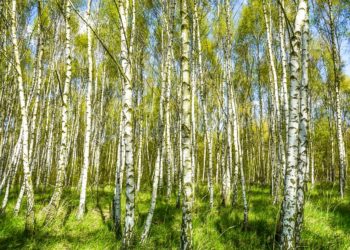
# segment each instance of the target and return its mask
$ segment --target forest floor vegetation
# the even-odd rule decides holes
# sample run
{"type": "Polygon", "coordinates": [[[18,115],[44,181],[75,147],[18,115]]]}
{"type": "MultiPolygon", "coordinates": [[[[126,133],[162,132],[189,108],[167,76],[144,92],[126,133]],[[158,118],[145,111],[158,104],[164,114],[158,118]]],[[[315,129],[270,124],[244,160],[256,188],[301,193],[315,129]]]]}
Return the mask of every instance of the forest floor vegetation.
{"type": "MultiPolygon", "coordinates": [[[[45,215],[40,211],[49,202],[51,191],[36,190],[35,200],[36,222],[36,234],[32,237],[27,237],[24,232],[25,216],[25,209],[22,209],[18,217],[13,216],[13,209],[17,196],[17,192],[11,193],[7,213],[0,216],[0,249],[120,249],[121,240],[116,240],[110,215],[113,192],[111,187],[99,188],[98,195],[96,190],[88,190],[87,209],[84,218],[78,221],[76,217],[79,200],[79,193],[74,189],[65,191],[63,201],[58,211],[56,219],[49,225],[43,225],[45,215]]],[[[240,199],[236,207],[222,207],[220,203],[220,196],[216,195],[214,208],[210,211],[206,186],[201,186],[196,191],[195,210],[193,216],[194,249],[272,249],[275,226],[280,205],[273,206],[268,187],[253,186],[248,190],[249,204],[249,224],[246,231],[242,231],[243,211],[240,199]]],[[[342,200],[339,198],[336,185],[328,184],[322,184],[310,189],[306,196],[305,219],[301,246],[306,249],[350,249],[350,207],[349,196],[342,200]]],[[[134,249],[178,249],[180,242],[181,216],[181,209],[176,209],[176,200],[175,193],[169,201],[164,198],[158,198],[149,237],[145,245],[140,246],[140,237],[148,211],[150,200],[150,190],[142,190],[137,195],[135,239],[134,244],[134,249]]],[[[217,188],[215,194],[220,194],[217,188]]],[[[123,198],[122,206],[126,200],[123,198]]]]}

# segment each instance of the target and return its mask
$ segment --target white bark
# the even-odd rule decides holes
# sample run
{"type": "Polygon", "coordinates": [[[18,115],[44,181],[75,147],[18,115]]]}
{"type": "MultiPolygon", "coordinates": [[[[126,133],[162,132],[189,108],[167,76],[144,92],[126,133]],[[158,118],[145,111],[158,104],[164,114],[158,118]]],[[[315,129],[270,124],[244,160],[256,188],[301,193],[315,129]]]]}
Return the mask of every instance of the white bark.
{"type": "Polygon", "coordinates": [[[244,171],[243,164],[243,154],[241,145],[240,134],[240,129],[238,115],[236,99],[232,89],[231,90],[231,103],[233,115],[232,117],[233,121],[233,126],[234,134],[233,134],[235,149],[235,172],[239,169],[241,180],[242,197],[243,201],[244,213],[244,229],[246,229],[248,224],[248,204],[246,192],[246,188],[244,171]]]}
{"type": "MultiPolygon", "coordinates": [[[[274,203],[277,203],[278,199],[279,191],[279,187],[280,173],[284,170],[285,162],[285,151],[284,144],[282,136],[282,129],[279,100],[279,90],[278,85],[277,72],[275,64],[275,59],[273,54],[272,45],[271,13],[269,17],[268,16],[266,6],[266,1],[264,0],[263,3],[263,7],[266,29],[268,50],[269,54],[270,66],[269,71],[272,73],[269,73],[271,86],[271,91],[272,97],[274,117],[276,120],[272,126],[276,126],[278,136],[276,141],[278,149],[278,163],[275,168],[274,199],[274,203]]],[[[274,147],[276,145],[271,145],[274,147]]]]}
{"type": "MultiPolygon", "coordinates": [[[[86,188],[88,176],[89,161],[91,133],[91,126],[92,116],[91,114],[92,110],[91,106],[92,86],[92,77],[93,79],[92,70],[93,65],[92,58],[92,40],[91,31],[89,27],[87,27],[88,46],[87,50],[88,58],[88,77],[86,99],[86,128],[84,140],[84,154],[83,165],[81,175],[81,190],[80,194],[79,207],[77,217],[79,220],[83,217],[85,210],[86,192],[86,188]]],[[[86,18],[88,23],[90,23],[90,16],[91,0],[87,0],[87,5],[86,18]]]]}
{"type": "Polygon", "coordinates": [[[46,222],[52,220],[58,208],[63,190],[66,167],[68,160],[68,137],[68,99],[69,87],[71,80],[71,28],[69,23],[70,21],[71,5],[71,1],[66,1],[65,12],[65,52],[66,66],[65,79],[62,96],[62,105],[61,110],[62,114],[61,121],[61,141],[59,151],[59,155],[57,172],[55,188],[54,192],[52,196],[46,212],[47,212],[46,222]]]}
{"type": "MultiPolygon", "coordinates": [[[[231,192],[231,173],[233,164],[232,147],[232,117],[231,94],[230,92],[231,84],[229,83],[230,79],[230,73],[231,67],[230,63],[231,47],[230,29],[231,23],[230,6],[230,2],[227,0],[225,0],[225,10],[226,28],[226,32],[224,54],[224,76],[225,86],[226,108],[227,117],[226,121],[227,141],[227,161],[228,163],[225,168],[223,174],[223,183],[222,192],[223,204],[226,206],[230,204],[231,192]]],[[[234,187],[234,193],[237,192],[237,186],[238,174],[234,178],[233,189],[234,187]]]]}
{"type": "MultiPolygon", "coordinates": [[[[288,115],[289,107],[288,91],[287,86],[287,57],[286,52],[285,31],[285,18],[283,12],[281,8],[284,8],[284,0],[282,0],[281,3],[282,6],[279,7],[279,31],[280,43],[281,51],[282,77],[281,82],[282,92],[282,96],[283,110],[285,118],[286,133],[288,136],[288,129],[287,129],[289,121],[289,113],[288,115]]],[[[286,172],[284,168],[282,173],[286,172]]],[[[288,144],[287,140],[285,144],[288,144]]]]}
{"type": "Polygon", "coordinates": [[[211,209],[213,208],[214,202],[214,197],[213,180],[213,176],[212,178],[213,172],[213,134],[208,131],[206,131],[206,135],[208,139],[209,148],[208,149],[208,156],[209,166],[208,170],[209,196],[209,204],[211,209]]]}
{"type": "Polygon", "coordinates": [[[11,21],[11,32],[13,47],[15,63],[15,67],[17,75],[18,90],[19,94],[20,106],[22,122],[21,128],[22,130],[22,147],[23,167],[23,171],[25,187],[27,198],[26,224],[26,229],[29,233],[33,233],[34,229],[34,194],[31,176],[29,157],[29,142],[28,109],[27,104],[25,98],[24,89],[20,59],[18,47],[18,44],[16,28],[17,24],[16,19],[17,4],[16,0],[12,0],[11,21]]]}
{"type": "Polygon", "coordinates": [[[146,219],[145,226],[143,232],[141,236],[141,243],[145,242],[148,236],[152,221],[155,208],[156,204],[158,187],[159,177],[160,172],[159,171],[162,163],[161,159],[162,149],[161,147],[158,147],[156,160],[155,165],[154,175],[152,187],[152,192],[150,208],[146,219]]]}
{"type": "Polygon", "coordinates": [[[117,159],[115,175],[115,185],[113,203],[113,210],[114,228],[117,238],[121,238],[122,234],[121,219],[121,196],[122,184],[122,180],[121,176],[122,166],[124,163],[124,155],[122,150],[123,140],[122,132],[123,130],[123,117],[121,117],[119,128],[119,140],[117,148],[117,159]]]}
{"type": "Polygon", "coordinates": [[[123,79],[123,106],[124,135],[125,157],[126,179],[126,206],[125,223],[123,243],[126,248],[131,244],[135,222],[134,210],[135,204],[134,205],[135,197],[134,170],[133,141],[132,130],[132,87],[131,83],[132,79],[130,57],[128,49],[127,41],[128,19],[127,11],[128,9],[128,0],[120,0],[119,3],[120,21],[121,43],[121,64],[125,76],[123,79]]]}
{"type": "Polygon", "coordinates": [[[299,154],[297,176],[298,174],[297,191],[297,207],[296,232],[296,246],[298,246],[300,242],[301,238],[301,232],[303,224],[304,214],[304,201],[306,181],[306,170],[308,162],[308,107],[308,86],[309,78],[308,73],[309,55],[308,51],[309,31],[308,6],[304,24],[302,31],[302,78],[300,88],[300,112],[299,135],[299,154]]]}
{"type": "MultiPolygon", "coordinates": [[[[163,52],[161,71],[161,94],[159,103],[158,134],[159,141],[158,142],[157,156],[155,164],[153,179],[152,190],[151,202],[149,211],[146,219],[145,226],[143,232],[141,236],[141,242],[144,243],[148,236],[151,225],[156,204],[158,190],[161,186],[162,171],[164,162],[163,160],[163,156],[166,150],[167,136],[169,136],[166,125],[171,125],[166,123],[166,119],[164,116],[164,106],[166,106],[167,101],[167,97],[164,96],[167,91],[166,88],[171,86],[165,86],[171,83],[167,81],[166,77],[170,77],[169,70],[170,56],[170,52],[169,47],[165,57],[163,52]]],[[[167,23],[165,15],[166,6],[163,4],[163,17],[166,23],[167,23]]],[[[167,187],[167,197],[170,197],[169,189],[167,187]]],[[[165,116],[167,115],[167,111],[165,111],[165,116]]],[[[171,172],[169,170],[168,175],[171,172]]],[[[168,35],[170,33],[167,31],[168,35]]],[[[167,168],[169,169],[169,164],[167,168]]],[[[166,29],[168,30],[168,26],[166,29]]],[[[162,43],[163,45],[163,38],[162,43]]],[[[164,46],[161,47],[164,48],[164,46]]]]}
{"type": "Polygon", "coordinates": [[[332,1],[328,0],[329,14],[329,19],[331,42],[331,51],[333,63],[334,78],[335,86],[335,95],[336,115],[335,113],[336,119],[336,125],[338,145],[339,161],[339,189],[341,198],[345,197],[344,196],[345,186],[346,185],[345,174],[347,167],[347,163],[345,147],[344,142],[342,129],[342,125],[340,97],[340,73],[341,75],[340,66],[340,57],[339,52],[337,46],[336,35],[336,31],[334,25],[334,18],[332,1]]]}
{"type": "Polygon", "coordinates": [[[307,5],[305,0],[300,0],[299,2],[298,9],[295,20],[293,36],[291,42],[291,75],[290,98],[289,115],[288,138],[288,157],[284,183],[284,197],[282,205],[281,218],[281,235],[277,235],[279,239],[277,243],[281,249],[295,249],[295,221],[297,210],[296,204],[297,186],[298,147],[299,112],[299,93],[300,71],[300,63],[301,55],[300,57],[301,36],[302,28],[305,22],[307,9],[307,5]]]}
{"type": "MultiPolygon", "coordinates": [[[[16,143],[14,147],[12,156],[10,158],[9,167],[8,171],[7,176],[4,176],[2,182],[0,190],[0,192],[6,180],[6,188],[5,193],[2,204],[1,209],[2,212],[5,212],[8,200],[9,193],[13,182],[13,179],[16,175],[18,168],[21,153],[22,149],[22,128],[16,143]]],[[[24,190],[24,185],[22,185],[21,189],[21,191],[23,186],[23,192],[24,190]]],[[[15,208],[18,205],[16,204],[15,208]]],[[[18,210],[19,212],[19,207],[18,210]]]]}
{"type": "Polygon", "coordinates": [[[169,198],[171,194],[172,186],[172,180],[173,158],[173,152],[171,143],[170,124],[170,105],[171,83],[171,75],[172,71],[171,62],[171,57],[173,37],[172,31],[173,29],[173,25],[175,6],[175,1],[169,1],[168,13],[169,11],[168,19],[166,23],[166,27],[168,40],[166,60],[166,78],[165,101],[165,126],[166,132],[165,143],[165,147],[167,163],[167,197],[169,198]]]}
{"type": "Polygon", "coordinates": [[[181,18],[182,22],[181,29],[181,46],[182,50],[181,61],[182,87],[182,122],[181,126],[182,134],[182,155],[183,159],[182,163],[183,167],[183,197],[181,239],[180,249],[193,249],[192,234],[192,222],[193,192],[192,174],[191,157],[191,94],[190,92],[191,88],[189,66],[190,43],[189,38],[189,17],[187,4],[187,0],[181,0],[181,18]]]}
{"type": "MultiPolygon", "coordinates": [[[[137,172],[138,170],[137,181],[136,190],[137,192],[140,191],[142,175],[143,171],[142,160],[143,142],[143,131],[142,124],[140,124],[140,133],[139,146],[137,160],[137,172]]],[[[145,129],[147,129],[146,127],[145,129]]]]}

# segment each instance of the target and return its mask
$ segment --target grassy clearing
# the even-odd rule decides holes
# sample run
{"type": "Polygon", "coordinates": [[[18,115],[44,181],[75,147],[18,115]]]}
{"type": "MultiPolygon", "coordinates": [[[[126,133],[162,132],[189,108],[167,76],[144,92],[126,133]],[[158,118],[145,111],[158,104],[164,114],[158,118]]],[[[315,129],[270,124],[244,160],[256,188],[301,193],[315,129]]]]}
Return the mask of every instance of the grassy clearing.
{"type": "MultiPolygon", "coordinates": [[[[24,208],[18,217],[11,215],[17,193],[12,193],[6,215],[0,216],[0,249],[120,249],[120,242],[115,239],[110,218],[110,210],[113,193],[111,188],[106,187],[96,195],[96,191],[90,191],[88,196],[87,213],[83,220],[77,222],[76,215],[79,197],[78,192],[74,190],[66,190],[62,205],[59,210],[57,219],[50,226],[43,226],[43,215],[40,211],[48,203],[51,192],[36,191],[36,201],[37,231],[34,237],[30,238],[23,234],[24,224],[24,208]]],[[[211,212],[209,209],[208,197],[205,186],[198,189],[193,218],[194,238],[195,249],[272,249],[273,237],[279,205],[273,207],[268,188],[253,186],[249,191],[249,226],[247,231],[242,231],[243,207],[224,208],[219,205],[220,197],[216,197],[216,206],[211,212]]],[[[307,196],[305,211],[305,223],[302,246],[308,249],[350,249],[350,208],[349,197],[343,200],[338,199],[336,186],[328,185],[321,185],[310,191],[307,196]]],[[[137,195],[135,245],[134,249],[177,249],[179,244],[181,221],[181,209],[176,209],[174,196],[169,202],[164,198],[158,200],[148,242],[142,248],[138,243],[148,211],[150,196],[150,190],[145,190],[137,195]]],[[[220,194],[218,189],[215,194],[220,194]]]]}

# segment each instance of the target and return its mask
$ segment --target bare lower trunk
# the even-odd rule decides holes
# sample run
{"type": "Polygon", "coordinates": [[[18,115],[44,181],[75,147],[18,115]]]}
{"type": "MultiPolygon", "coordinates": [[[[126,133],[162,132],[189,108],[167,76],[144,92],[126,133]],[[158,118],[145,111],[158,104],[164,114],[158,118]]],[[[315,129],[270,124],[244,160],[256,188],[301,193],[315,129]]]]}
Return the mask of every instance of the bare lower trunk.
{"type": "MultiPolygon", "coordinates": [[[[141,127],[140,130],[139,148],[138,152],[137,169],[138,173],[137,178],[136,192],[140,191],[142,175],[143,171],[142,159],[143,143],[143,128],[141,127]]],[[[144,128],[147,129],[147,128],[148,127],[144,128]]]]}
{"type": "Polygon", "coordinates": [[[160,160],[162,152],[162,151],[161,147],[159,147],[157,152],[157,156],[155,166],[152,190],[151,202],[149,211],[146,219],[145,226],[143,232],[141,236],[141,241],[143,244],[146,240],[148,236],[152,221],[155,208],[156,204],[158,187],[159,177],[160,164],[162,164],[161,160],[160,160]]]}

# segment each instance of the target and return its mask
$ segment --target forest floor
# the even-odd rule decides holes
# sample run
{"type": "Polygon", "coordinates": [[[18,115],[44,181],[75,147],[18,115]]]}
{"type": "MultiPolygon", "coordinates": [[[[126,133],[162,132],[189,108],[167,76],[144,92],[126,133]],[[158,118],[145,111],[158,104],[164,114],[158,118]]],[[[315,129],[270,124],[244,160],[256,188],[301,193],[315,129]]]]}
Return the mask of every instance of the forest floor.
{"type": "MultiPolygon", "coordinates": [[[[52,192],[36,191],[36,234],[32,237],[27,237],[23,232],[25,220],[25,211],[23,207],[18,217],[13,217],[12,210],[18,192],[11,193],[7,214],[0,216],[0,249],[120,249],[120,240],[116,240],[110,217],[111,202],[113,195],[113,190],[107,187],[99,190],[97,199],[96,190],[88,192],[87,215],[80,221],[76,221],[76,213],[79,200],[79,195],[76,190],[66,191],[56,220],[50,226],[43,226],[43,215],[41,210],[48,202],[52,192]]],[[[211,211],[209,207],[208,196],[205,187],[200,188],[196,193],[195,211],[193,215],[194,243],[194,249],[272,249],[277,215],[280,206],[273,206],[268,188],[254,186],[249,189],[249,225],[246,231],[242,231],[243,208],[240,204],[235,208],[219,206],[220,196],[216,197],[215,208],[211,211]]],[[[302,246],[306,249],[350,249],[350,206],[349,195],[343,200],[339,200],[336,185],[325,184],[317,186],[307,193],[305,211],[305,224],[302,236],[302,246]]],[[[175,205],[176,200],[175,195],[169,202],[164,198],[158,198],[148,242],[143,246],[138,243],[148,211],[150,200],[150,190],[144,190],[137,195],[135,217],[136,215],[135,249],[178,249],[180,236],[181,220],[181,209],[177,209],[175,205]]],[[[220,194],[218,189],[215,194],[220,194]]]]}

